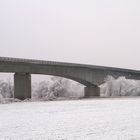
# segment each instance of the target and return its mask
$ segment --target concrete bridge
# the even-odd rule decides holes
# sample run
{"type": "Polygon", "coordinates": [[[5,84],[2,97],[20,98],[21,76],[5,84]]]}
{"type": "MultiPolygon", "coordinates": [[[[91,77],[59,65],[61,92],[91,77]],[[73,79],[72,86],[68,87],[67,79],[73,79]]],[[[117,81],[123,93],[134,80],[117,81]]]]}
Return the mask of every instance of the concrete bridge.
{"type": "Polygon", "coordinates": [[[0,72],[15,73],[14,76],[14,97],[20,99],[32,98],[31,97],[31,74],[41,74],[59,76],[67,78],[78,82],[84,85],[85,85],[85,97],[96,96],[100,96],[100,92],[99,85],[103,83],[106,76],[111,75],[116,78],[120,76],[124,76],[129,79],[133,79],[140,80],[140,71],[124,69],[108,67],[99,66],[69,63],[56,62],[50,61],[37,60],[27,59],[12,58],[4,57],[0,57],[0,72]]]}

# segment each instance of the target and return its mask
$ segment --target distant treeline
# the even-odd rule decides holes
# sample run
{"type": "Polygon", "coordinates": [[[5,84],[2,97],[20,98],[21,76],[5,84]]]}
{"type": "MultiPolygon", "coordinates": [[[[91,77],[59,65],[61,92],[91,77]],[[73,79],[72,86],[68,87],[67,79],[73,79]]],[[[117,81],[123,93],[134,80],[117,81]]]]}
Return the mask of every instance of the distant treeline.
{"type": "MultiPolygon", "coordinates": [[[[84,95],[84,90],[83,88],[84,86],[78,83],[71,80],[66,79],[61,77],[53,77],[52,75],[52,78],[48,80],[37,83],[37,82],[32,84],[32,98],[35,99],[40,99],[44,98],[47,99],[51,99],[59,97],[83,97],[84,95]]],[[[140,94],[140,81],[126,79],[125,77],[120,77],[116,79],[114,77],[110,76],[109,76],[105,78],[104,84],[100,85],[101,92],[101,96],[107,97],[110,96],[139,96],[140,94]]],[[[14,87],[13,83],[9,80],[6,81],[0,80],[0,98],[13,98],[14,91],[14,87]]]]}

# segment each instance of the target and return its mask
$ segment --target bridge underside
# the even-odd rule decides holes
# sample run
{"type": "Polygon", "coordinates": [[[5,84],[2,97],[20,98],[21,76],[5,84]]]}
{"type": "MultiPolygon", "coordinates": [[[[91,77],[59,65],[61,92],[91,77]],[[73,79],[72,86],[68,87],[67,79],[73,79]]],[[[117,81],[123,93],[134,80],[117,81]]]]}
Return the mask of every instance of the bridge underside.
{"type": "MultiPolygon", "coordinates": [[[[22,100],[26,99],[31,98],[31,74],[27,73],[15,73],[14,78],[14,98],[16,98],[22,100]]],[[[88,84],[87,85],[84,89],[85,98],[87,98],[93,96],[100,96],[100,90],[98,86],[93,86],[95,85],[91,84],[85,82],[84,84],[88,84]]],[[[76,79],[74,80],[83,84],[83,82],[82,81],[78,81],[78,79],[76,79]]]]}

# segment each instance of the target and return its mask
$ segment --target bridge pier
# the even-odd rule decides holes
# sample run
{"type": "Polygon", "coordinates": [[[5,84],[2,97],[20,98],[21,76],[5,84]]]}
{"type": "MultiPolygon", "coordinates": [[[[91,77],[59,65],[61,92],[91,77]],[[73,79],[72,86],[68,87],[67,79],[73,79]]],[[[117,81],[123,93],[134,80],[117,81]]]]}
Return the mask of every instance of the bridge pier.
{"type": "Polygon", "coordinates": [[[28,73],[15,73],[14,78],[14,98],[17,98],[23,100],[29,98],[31,98],[31,75],[28,73]]]}
{"type": "Polygon", "coordinates": [[[97,86],[88,86],[84,88],[85,99],[86,98],[94,96],[100,96],[100,88],[97,86]]]}

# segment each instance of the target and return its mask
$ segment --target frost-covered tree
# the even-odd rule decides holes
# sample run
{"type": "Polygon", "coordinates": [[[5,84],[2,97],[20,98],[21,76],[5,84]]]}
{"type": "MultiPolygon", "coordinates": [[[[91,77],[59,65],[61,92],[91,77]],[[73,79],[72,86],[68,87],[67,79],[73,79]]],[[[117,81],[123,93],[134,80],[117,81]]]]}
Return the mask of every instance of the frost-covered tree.
{"type": "Polygon", "coordinates": [[[84,95],[83,92],[83,86],[81,84],[71,80],[65,78],[59,77],[52,77],[51,80],[53,84],[51,85],[50,90],[50,91],[54,93],[54,96],[59,97],[82,97],[84,95]]]}
{"type": "Polygon", "coordinates": [[[2,80],[0,82],[0,94],[5,98],[9,98],[13,97],[14,87],[11,81],[10,80],[9,78],[6,82],[2,80]]]}
{"type": "Polygon", "coordinates": [[[38,84],[33,85],[33,97],[38,98],[43,98],[47,96],[48,96],[49,86],[49,82],[47,81],[43,81],[38,84]]]}
{"type": "Polygon", "coordinates": [[[51,98],[52,100],[52,98],[63,97],[79,97],[83,96],[83,91],[82,93],[83,87],[82,88],[81,84],[74,82],[71,80],[69,80],[65,78],[60,77],[52,76],[50,80],[46,81],[43,81],[38,84],[39,83],[34,83],[33,86],[32,92],[33,98],[49,98],[47,99],[51,98]]]}
{"type": "Polygon", "coordinates": [[[103,94],[105,96],[111,96],[111,95],[113,88],[112,89],[113,85],[113,84],[115,80],[115,78],[111,76],[107,76],[105,79],[105,83],[102,85],[101,85],[100,89],[101,87],[101,94],[103,94]]]}
{"type": "Polygon", "coordinates": [[[136,96],[140,95],[140,82],[135,80],[126,79],[125,77],[120,77],[117,79],[113,78],[112,76],[108,76],[105,80],[105,82],[102,86],[101,84],[101,91],[102,95],[107,96],[136,96]]]}
{"type": "Polygon", "coordinates": [[[71,83],[70,82],[70,81],[64,78],[60,77],[52,77],[51,79],[52,83],[50,87],[50,93],[51,91],[54,95],[54,96],[58,97],[63,96],[67,96],[67,95],[69,92],[69,88],[71,83]]]}

